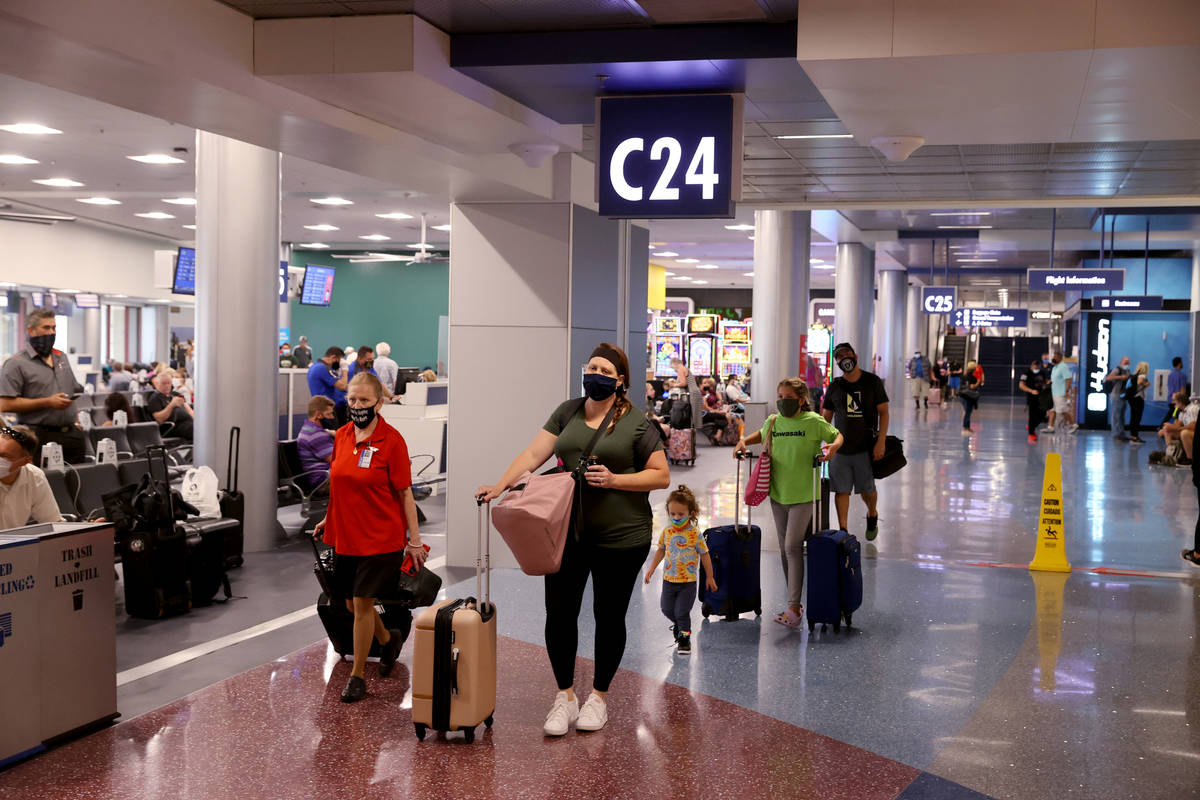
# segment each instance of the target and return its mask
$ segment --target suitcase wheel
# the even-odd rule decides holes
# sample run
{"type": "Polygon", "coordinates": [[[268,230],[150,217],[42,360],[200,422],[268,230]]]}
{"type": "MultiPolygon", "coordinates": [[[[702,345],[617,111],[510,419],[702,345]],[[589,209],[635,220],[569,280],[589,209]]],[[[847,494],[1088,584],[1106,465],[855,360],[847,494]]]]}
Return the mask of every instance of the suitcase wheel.
{"type": "Polygon", "coordinates": [[[836,633],[840,633],[841,629],[841,624],[840,620],[833,623],[834,627],[834,632],[836,633]]]}
{"type": "Polygon", "coordinates": [[[419,741],[424,741],[427,731],[427,725],[420,723],[414,723],[415,734],[419,741]]]}
{"type": "Polygon", "coordinates": [[[808,630],[811,635],[814,632],[815,628],[815,623],[809,620],[808,625],[808,630]]]}
{"type": "Polygon", "coordinates": [[[712,611],[711,607],[706,603],[702,603],[701,609],[702,613],[702,616],[706,619],[711,615],[712,611]]]}
{"type": "Polygon", "coordinates": [[[493,726],[494,720],[492,715],[489,715],[484,721],[485,727],[490,729],[493,726]]]}
{"type": "Polygon", "coordinates": [[[755,611],[756,616],[761,616],[762,612],[761,608],[756,608],[755,611]]]}
{"type": "Polygon", "coordinates": [[[475,727],[467,727],[462,729],[465,738],[465,742],[469,744],[473,743],[475,739],[475,727]]]}
{"type": "Polygon", "coordinates": [[[730,613],[725,615],[724,619],[727,621],[737,621],[740,615],[734,613],[730,613]]]}
{"type": "Polygon", "coordinates": [[[852,614],[845,614],[845,622],[847,630],[850,630],[852,627],[852,614]]]}

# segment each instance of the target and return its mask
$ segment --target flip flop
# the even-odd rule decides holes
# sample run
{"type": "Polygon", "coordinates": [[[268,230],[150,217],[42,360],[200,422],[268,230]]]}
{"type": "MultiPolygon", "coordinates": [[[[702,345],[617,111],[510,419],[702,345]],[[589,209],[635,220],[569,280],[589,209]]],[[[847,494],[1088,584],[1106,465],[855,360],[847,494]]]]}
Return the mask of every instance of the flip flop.
{"type": "Polygon", "coordinates": [[[774,617],[775,621],[787,627],[792,628],[799,627],[802,623],[802,614],[797,614],[789,608],[774,617]]]}

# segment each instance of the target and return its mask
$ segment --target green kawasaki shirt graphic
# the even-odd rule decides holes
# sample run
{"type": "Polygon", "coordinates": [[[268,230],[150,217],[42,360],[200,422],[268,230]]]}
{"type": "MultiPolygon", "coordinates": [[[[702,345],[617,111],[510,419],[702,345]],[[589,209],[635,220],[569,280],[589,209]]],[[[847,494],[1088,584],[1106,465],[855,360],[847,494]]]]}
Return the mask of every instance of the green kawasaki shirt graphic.
{"type": "MultiPolygon", "coordinates": [[[[813,412],[804,412],[794,419],[774,414],[775,425],[771,439],[771,477],[769,494],[772,500],[787,505],[810,503],[813,499],[814,473],[813,458],[819,454],[823,443],[832,442],[838,435],[838,430],[820,415],[813,412]]],[[[760,431],[765,443],[769,421],[760,431]]]]}

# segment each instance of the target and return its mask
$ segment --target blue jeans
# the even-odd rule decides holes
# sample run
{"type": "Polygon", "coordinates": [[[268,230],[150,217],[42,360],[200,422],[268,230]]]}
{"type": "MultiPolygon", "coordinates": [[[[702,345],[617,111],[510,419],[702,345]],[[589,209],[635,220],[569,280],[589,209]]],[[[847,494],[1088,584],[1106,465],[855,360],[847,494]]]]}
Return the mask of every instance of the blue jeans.
{"type": "Polygon", "coordinates": [[[681,633],[691,633],[691,610],[697,595],[698,583],[694,581],[685,583],[677,583],[664,580],[662,586],[662,591],[660,601],[660,607],[664,615],[676,625],[681,633]]]}
{"type": "Polygon", "coordinates": [[[1113,438],[1117,438],[1121,436],[1125,435],[1125,424],[1124,419],[1127,402],[1121,395],[1110,395],[1110,414],[1111,430],[1113,438]]]}
{"type": "Polygon", "coordinates": [[[971,415],[973,411],[977,406],[978,400],[959,395],[959,398],[963,408],[964,412],[962,427],[965,429],[970,429],[971,423],[971,415]]]}

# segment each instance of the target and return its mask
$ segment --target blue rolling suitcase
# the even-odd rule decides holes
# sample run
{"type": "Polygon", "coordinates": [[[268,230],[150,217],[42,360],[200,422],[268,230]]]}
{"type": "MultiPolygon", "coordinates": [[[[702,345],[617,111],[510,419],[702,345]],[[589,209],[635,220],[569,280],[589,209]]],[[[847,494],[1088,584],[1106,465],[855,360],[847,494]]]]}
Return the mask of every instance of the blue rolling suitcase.
{"type": "Polygon", "coordinates": [[[805,610],[810,634],[817,624],[833,624],[835,632],[839,632],[843,618],[848,629],[852,626],[852,616],[862,603],[861,547],[857,538],[845,531],[833,529],[821,529],[818,521],[821,507],[817,479],[820,474],[820,463],[814,465],[814,494],[813,527],[818,531],[807,541],[807,601],[805,610]]]}
{"type": "Polygon", "coordinates": [[[738,459],[734,524],[709,528],[704,533],[712,562],[717,591],[709,593],[706,589],[706,576],[701,565],[699,584],[699,596],[703,616],[719,615],[730,621],[737,619],[741,613],[752,611],[757,615],[761,615],[760,559],[762,534],[759,527],[751,524],[749,506],[746,525],[739,524],[741,499],[743,488],[741,467],[742,459],[738,459]]]}

